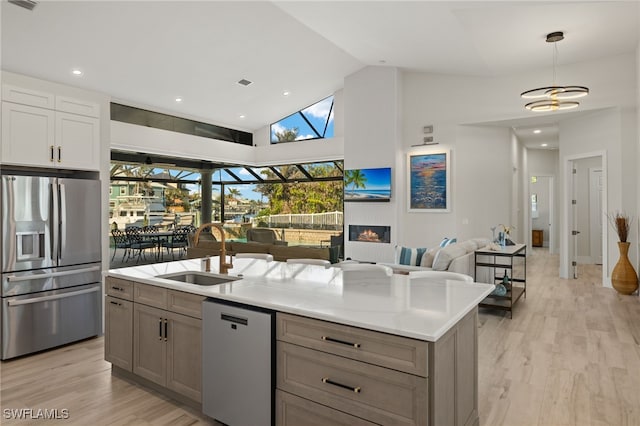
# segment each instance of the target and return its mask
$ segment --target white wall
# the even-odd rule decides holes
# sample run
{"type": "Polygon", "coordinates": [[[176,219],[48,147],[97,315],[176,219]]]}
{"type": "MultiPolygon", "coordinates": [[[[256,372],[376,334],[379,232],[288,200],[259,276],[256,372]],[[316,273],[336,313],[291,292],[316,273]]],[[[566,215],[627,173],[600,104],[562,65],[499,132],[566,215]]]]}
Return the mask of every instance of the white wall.
{"type": "MultiPolygon", "coordinates": [[[[490,235],[490,227],[500,223],[517,226],[516,238],[527,242],[529,235],[522,235],[528,221],[526,172],[529,167],[527,153],[508,128],[483,128],[480,124],[513,118],[531,117],[531,113],[525,110],[517,94],[536,83],[543,71],[532,70],[525,74],[487,78],[404,72],[402,79],[402,103],[397,110],[402,111],[401,141],[394,153],[401,172],[397,182],[403,182],[398,194],[403,198],[398,204],[397,241],[404,245],[433,246],[445,236],[464,238],[490,235]],[[434,125],[434,140],[439,143],[435,148],[452,150],[452,209],[450,213],[407,213],[406,208],[405,158],[408,151],[419,149],[410,146],[422,141],[422,128],[426,125],[434,125]]],[[[602,108],[618,105],[629,106],[636,103],[635,89],[631,94],[627,88],[636,86],[635,55],[620,55],[597,61],[569,65],[559,70],[567,79],[601,89],[583,100],[580,113],[587,115],[594,132],[586,138],[594,142],[581,145],[583,132],[576,136],[569,126],[564,128],[569,134],[562,139],[582,149],[591,145],[592,150],[607,149],[612,145],[620,146],[623,121],[610,122],[611,117],[598,111],[602,108]]],[[[373,81],[368,78],[374,71],[368,70],[366,74],[356,73],[345,82],[345,161],[347,165],[367,155],[388,155],[390,143],[381,140],[381,144],[357,142],[351,136],[360,132],[365,136],[380,115],[366,121],[366,114],[353,117],[361,111],[370,111],[372,100],[377,98],[370,93],[392,90],[393,82],[373,81]]],[[[619,152],[609,159],[612,167],[622,168],[622,159],[619,152]]],[[[564,235],[567,226],[561,222],[557,234],[564,235]]],[[[382,105],[387,114],[393,114],[392,106],[382,105]]],[[[619,176],[611,184],[622,184],[619,176]]],[[[362,217],[371,212],[363,210],[362,217]]],[[[564,182],[557,178],[559,187],[564,182]]],[[[380,140],[374,136],[371,141],[380,140]]]]}
{"type": "Polygon", "coordinates": [[[345,257],[374,261],[391,261],[393,257],[393,246],[403,238],[403,229],[397,223],[397,213],[403,200],[400,192],[404,185],[401,162],[397,154],[400,138],[401,74],[397,69],[388,67],[367,67],[345,78],[344,97],[344,136],[345,140],[344,165],[345,169],[392,167],[392,198],[390,202],[383,203],[369,202],[364,203],[348,202],[344,204],[345,240],[345,257]],[[391,244],[348,241],[348,228],[350,224],[357,225],[380,225],[391,226],[391,244]]]}
{"type": "MultiPolygon", "coordinates": [[[[636,110],[611,108],[561,122],[560,127],[560,175],[561,201],[559,208],[563,229],[568,229],[570,205],[570,192],[567,165],[567,159],[593,156],[601,153],[605,154],[604,175],[606,180],[607,200],[604,208],[607,213],[622,210],[631,216],[637,217],[637,184],[638,180],[637,165],[632,159],[637,158],[637,124],[635,120],[636,110]]],[[[603,228],[607,248],[603,253],[603,261],[608,261],[608,267],[604,274],[608,277],[618,258],[617,235],[608,227],[603,228]]],[[[561,257],[561,277],[569,277],[568,253],[569,232],[563,232],[560,239],[561,257]]],[[[630,232],[630,241],[637,241],[637,227],[630,232]]],[[[630,259],[637,259],[637,246],[632,246],[630,259]]],[[[608,278],[605,285],[610,285],[608,278]]]]}

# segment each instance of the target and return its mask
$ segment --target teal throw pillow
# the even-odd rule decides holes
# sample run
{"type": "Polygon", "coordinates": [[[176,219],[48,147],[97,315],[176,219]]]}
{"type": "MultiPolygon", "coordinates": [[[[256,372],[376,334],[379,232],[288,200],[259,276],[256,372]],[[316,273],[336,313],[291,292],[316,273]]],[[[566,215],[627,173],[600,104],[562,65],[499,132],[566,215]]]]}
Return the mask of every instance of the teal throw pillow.
{"type": "Polygon", "coordinates": [[[398,263],[404,265],[419,266],[422,258],[424,254],[427,250],[427,248],[417,248],[401,247],[397,247],[398,257],[398,263]]]}

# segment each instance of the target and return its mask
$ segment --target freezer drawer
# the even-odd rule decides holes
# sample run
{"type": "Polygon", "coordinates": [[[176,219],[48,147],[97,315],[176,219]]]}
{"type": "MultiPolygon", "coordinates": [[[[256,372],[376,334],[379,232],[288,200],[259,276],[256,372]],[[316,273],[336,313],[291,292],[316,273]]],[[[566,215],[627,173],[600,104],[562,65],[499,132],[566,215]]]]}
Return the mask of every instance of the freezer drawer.
{"type": "Polygon", "coordinates": [[[98,335],[101,328],[100,320],[101,316],[101,284],[88,285],[11,297],[2,298],[1,314],[2,322],[2,343],[1,354],[3,360],[54,347],[98,335]]]}
{"type": "Polygon", "coordinates": [[[208,300],[203,303],[203,379],[202,386],[203,412],[209,416],[230,426],[247,425],[259,426],[274,424],[274,348],[273,344],[275,323],[274,313],[253,310],[222,304],[208,300]]]}

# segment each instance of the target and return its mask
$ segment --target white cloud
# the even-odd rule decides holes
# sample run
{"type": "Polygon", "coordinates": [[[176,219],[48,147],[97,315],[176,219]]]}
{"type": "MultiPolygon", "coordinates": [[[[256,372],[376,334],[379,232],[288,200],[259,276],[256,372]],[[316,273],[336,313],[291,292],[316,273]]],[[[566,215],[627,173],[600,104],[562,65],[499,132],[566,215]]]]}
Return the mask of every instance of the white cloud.
{"type": "Polygon", "coordinates": [[[329,113],[333,100],[333,96],[321,101],[303,110],[303,113],[316,117],[321,118],[326,118],[329,113]]]}
{"type": "Polygon", "coordinates": [[[278,123],[275,123],[271,125],[271,133],[272,137],[275,137],[275,134],[278,133],[283,133],[286,129],[286,128],[278,123]]]}
{"type": "Polygon", "coordinates": [[[318,136],[309,134],[307,135],[298,135],[295,140],[303,140],[315,138],[318,136]]]}

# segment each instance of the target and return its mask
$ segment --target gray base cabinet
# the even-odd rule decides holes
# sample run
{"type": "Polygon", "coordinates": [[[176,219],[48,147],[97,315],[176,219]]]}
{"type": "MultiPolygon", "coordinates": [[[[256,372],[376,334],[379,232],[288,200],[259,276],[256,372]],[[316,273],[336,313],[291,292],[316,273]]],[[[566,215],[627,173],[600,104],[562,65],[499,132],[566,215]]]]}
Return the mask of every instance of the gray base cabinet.
{"type": "Polygon", "coordinates": [[[462,426],[478,424],[477,399],[477,309],[475,309],[435,343],[427,342],[281,313],[277,314],[276,421],[277,425],[306,424],[346,424],[443,425],[462,426]]]}
{"type": "Polygon", "coordinates": [[[108,277],[106,282],[107,294],[130,295],[132,302],[110,296],[106,300],[105,359],[116,366],[133,373],[132,378],[139,377],[167,389],[196,403],[201,404],[201,370],[202,360],[201,337],[201,303],[205,297],[135,282],[129,282],[108,277]]]}
{"type": "Polygon", "coordinates": [[[132,371],[132,343],[133,321],[133,302],[108,296],[105,297],[105,359],[115,365],[127,371],[132,371]]]}

